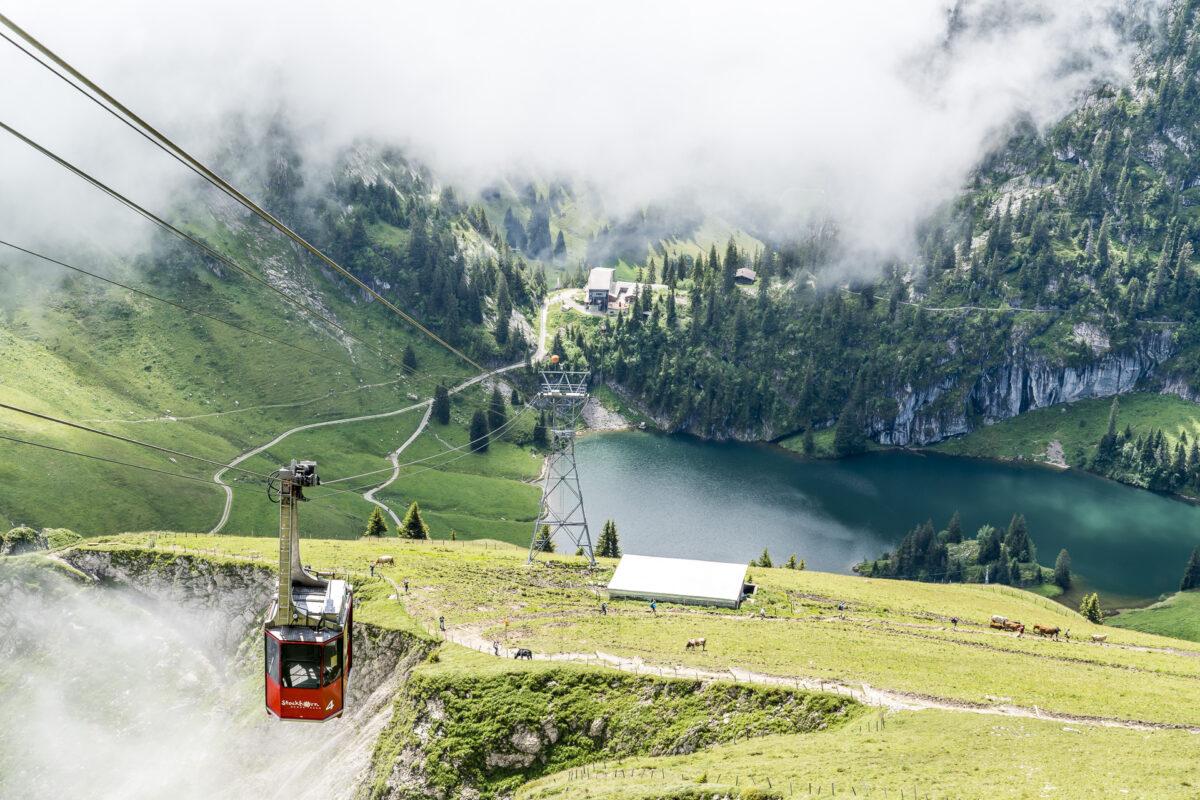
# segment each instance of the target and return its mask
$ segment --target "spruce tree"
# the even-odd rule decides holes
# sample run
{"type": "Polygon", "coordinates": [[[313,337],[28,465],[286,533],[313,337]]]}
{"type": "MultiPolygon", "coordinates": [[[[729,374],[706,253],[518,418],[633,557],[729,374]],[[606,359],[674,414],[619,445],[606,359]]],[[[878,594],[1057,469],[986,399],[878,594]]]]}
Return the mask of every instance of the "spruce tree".
{"type": "Polygon", "coordinates": [[[504,424],[507,418],[505,402],[498,386],[495,386],[492,393],[488,409],[488,426],[490,431],[494,432],[500,429],[504,424]]]}
{"type": "Polygon", "coordinates": [[[439,385],[435,390],[432,409],[432,416],[435,421],[442,425],[448,424],[450,420],[450,404],[447,387],[439,385]]]}
{"type": "Polygon", "coordinates": [[[764,548],[764,550],[758,561],[758,566],[766,568],[772,568],[773,564],[767,548],[764,548]]]}
{"type": "Polygon", "coordinates": [[[555,552],[555,546],[552,539],[549,524],[541,526],[535,545],[535,550],[543,552],[551,553],[555,552]]]}
{"type": "Polygon", "coordinates": [[[1091,622],[1098,624],[1103,624],[1103,614],[1099,602],[1097,592],[1084,596],[1080,608],[1080,613],[1091,622]]]}
{"type": "Polygon", "coordinates": [[[597,554],[602,557],[613,558],[620,558],[621,554],[615,520],[609,519],[604,524],[600,538],[598,543],[597,554]]]}
{"type": "Polygon", "coordinates": [[[415,500],[411,505],[402,523],[401,527],[398,531],[398,536],[410,539],[425,539],[429,538],[429,528],[423,521],[420,514],[418,503],[415,500]]]}
{"type": "Polygon", "coordinates": [[[1185,569],[1185,573],[1181,582],[1180,591],[1186,591],[1200,587],[1200,547],[1194,547],[1185,569]]]}
{"type": "Polygon", "coordinates": [[[1023,515],[1014,514],[1011,521],[1005,540],[1005,544],[1012,555],[1020,561],[1029,561],[1032,544],[1028,535],[1026,523],[1023,515]]]}
{"type": "Polygon", "coordinates": [[[549,442],[549,435],[545,412],[543,411],[539,416],[538,421],[535,423],[533,431],[533,440],[535,445],[545,447],[549,442]]]}
{"type": "Polygon", "coordinates": [[[1000,535],[996,528],[990,525],[984,525],[978,532],[979,549],[977,559],[978,565],[987,565],[999,558],[1001,545],[1000,535]]]}
{"type": "Polygon", "coordinates": [[[387,532],[387,526],[381,510],[379,506],[375,506],[370,516],[365,533],[366,536],[381,536],[387,532]]]}
{"type": "Polygon", "coordinates": [[[404,349],[401,361],[402,365],[410,372],[416,371],[417,363],[415,352],[410,343],[404,349]]]}
{"type": "Polygon", "coordinates": [[[957,509],[948,524],[946,542],[950,544],[961,543],[963,539],[961,519],[957,509]]]}
{"type": "Polygon", "coordinates": [[[1053,579],[1055,584],[1065,590],[1069,589],[1071,585],[1071,560],[1068,552],[1065,548],[1060,551],[1055,562],[1053,579]]]}
{"type": "Polygon", "coordinates": [[[796,554],[792,553],[784,566],[788,569],[797,570],[797,565],[796,554]]]}
{"type": "Polygon", "coordinates": [[[482,409],[477,409],[472,418],[469,431],[470,442],[472,443],[471,450],[474,452],[483,452],[487,451],[489,443],[489,432],[487,416],[482,409]]]}

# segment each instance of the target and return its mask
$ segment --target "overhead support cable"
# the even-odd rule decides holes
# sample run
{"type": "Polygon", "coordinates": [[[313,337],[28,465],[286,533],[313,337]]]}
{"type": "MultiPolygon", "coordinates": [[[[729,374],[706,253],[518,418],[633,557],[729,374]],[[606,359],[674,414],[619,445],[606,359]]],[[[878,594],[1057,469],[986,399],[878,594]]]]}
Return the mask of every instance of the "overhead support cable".
{"type": "Polygon", "coordinates": [[[319,319],[368,349],[412,374],[417,372],[378,348],[373,346],[351,333],[326,315],[308,307],[226,256],[168,222],[54,153],[0,120],[0,128],[44,156],[161,228],[194,245],[210,256],[270,290],[298,309],[319,319]]]}
{"type": "MultiPolygon", "coordinates": [[[[176,473],[151,467],[130,463],[108,458],[21,439],[0,434],[0,439],[16,443],[53,451],[64,454],[71,455],[112,464],[151,472],[171,477],[203,483],[219,488],[222,486],[210,478],[205,478],[176,473]]],[[[257,494],[260,489],[253,489],[257,494]]],[[[232,488],[245,488],[238,486],[232,488]]]]}
{"type": "MultiPolygon", "coordinates": [[[[158,147],[187,165],[194,172],[215,187],[253,212],[285,236],[354,283],[436,342],[482,373],[487,373],[486,369],[441,338],[334,261],[286,225],[277,219],[171,140],[137,115],[4,15],[0,13],[0,22],[90,91],[89,97],[98,104],[108,103],[112,114],[118,112],[126,121],[155,142],[158,147]]],[[[39,60],[48,70],[50,65],[39,60]]]]}
{"type": "Polygon", "coordinates": [[[390,378],[391,374],[360,365],[322,353],[304,348],[289,342],[268,335],[158,296],[137,288],[55,259],[1,239],[0,244],[25,254],[73,271],[187,312],[213,321],[242,332],[257,336],[274,344],[286,347],[348,367],[390,378]]]}
{"type": "Polygon", "coordinates": [[[70,172],[162,229],[195,246],[205,253],[270,290],[301,311],[320,320],[416,378],[424,379],[434,386],[444,385],[442,382],[408,365],[350,332],[326,315],[307,306],[261,278],[231,259],[160,217],[81,169],[72,164],[0,120],[0,128],[64,169],[70,172]]]}
{"type": "Polygon", "coordinates": [[[266,480],[270,477],[266,473],[261,473],[235,466],[230,466],[221,462],[163,447],[127,437],[103,431],[66,420],[4,403],[0,403],[0,408],[87,432],[119,441],[208,464],[233,470],[266,480]]]}

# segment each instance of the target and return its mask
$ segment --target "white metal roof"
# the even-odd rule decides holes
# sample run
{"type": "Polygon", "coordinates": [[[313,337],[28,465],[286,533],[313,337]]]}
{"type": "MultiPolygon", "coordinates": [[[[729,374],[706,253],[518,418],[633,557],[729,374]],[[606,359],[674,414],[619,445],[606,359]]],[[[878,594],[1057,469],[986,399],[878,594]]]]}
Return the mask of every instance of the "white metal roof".
{"type": "Polygon", "coordinates": [[[682,598],[707,599],[736,605],[740,599],[748,566],[744,563],[732,563],[633,555],[623,555],[608,585],[608,591],[641,596],[668,596],[682,598]]]}
{"type": "Polygon", "coordinates": [[[603,291],[607,292],[611,290],[615,274],[615,268],[593,268],[590,273],[587,288],[588,291],[603,291]]]}

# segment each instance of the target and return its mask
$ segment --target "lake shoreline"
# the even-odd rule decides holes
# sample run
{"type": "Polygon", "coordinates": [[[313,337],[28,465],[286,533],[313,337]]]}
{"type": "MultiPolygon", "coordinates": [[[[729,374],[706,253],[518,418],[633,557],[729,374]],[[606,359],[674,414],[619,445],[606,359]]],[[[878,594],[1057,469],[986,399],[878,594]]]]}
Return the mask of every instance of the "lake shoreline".
{"type": "Polygon", "coordinates": [[[924,448],[884,448],[844,459],[813,459],[771,442],[719,442],[649,429],[640,437],[637,431],[591,431],[611,436],[584,436],[578,441],[581,481],[591,514],[616,519],[627,552],[734,561],[759,557],[766,545],[774,558],[806,557],[812,569],[853,575],[852,566],[894,548],[907,531],[931,517],[939,530],[958,509],[968,536],[985,523],[1004,528],[1013,514],[1024,514],[1044,559],[1065,547],[1108,608],[1141,605],[1173,591],[1193,542],[1181,532],[1200,529],[1194,501],[1134,486],[1074,467],[1063,468],[1033,460],[951,455],[924,448]]]}

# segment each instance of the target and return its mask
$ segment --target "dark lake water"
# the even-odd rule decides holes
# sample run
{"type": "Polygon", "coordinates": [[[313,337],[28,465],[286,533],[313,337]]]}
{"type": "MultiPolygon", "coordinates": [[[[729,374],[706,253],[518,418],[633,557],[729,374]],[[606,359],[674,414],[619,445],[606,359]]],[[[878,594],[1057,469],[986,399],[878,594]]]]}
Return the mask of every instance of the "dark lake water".
{"type": "Polygon", "coordinates": [[[911,528],[930,517],[939,531],[959,509],[965,536],[972,536],[984,523],[1006,527],[1013,513],[1024,513],[1042,564],[1051,565],[1061,547],[1069,549],[1074,567],[1098,591],[1136,597],[1151,597],[1176,590],[1191,548],[1200,542],[1200,507],[1084,474],[1039,466],[898,452],[876,453],[841,461],[805,461],[772,446],[713,442],[641,432],[591,434],[576,441],[581,480],[592,537],[596,537],[605,519],[615,519],[623,551],[639,554],[747,561],[767,548],[778,565],[794,552],[815,570],[848,573],[852,564],[893,548],[911,528]]]}

